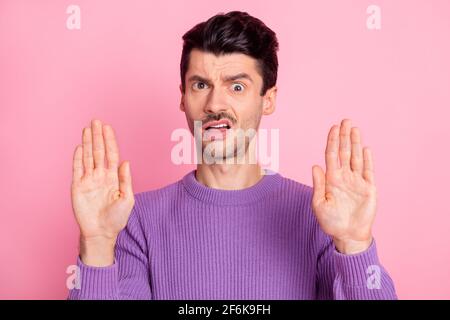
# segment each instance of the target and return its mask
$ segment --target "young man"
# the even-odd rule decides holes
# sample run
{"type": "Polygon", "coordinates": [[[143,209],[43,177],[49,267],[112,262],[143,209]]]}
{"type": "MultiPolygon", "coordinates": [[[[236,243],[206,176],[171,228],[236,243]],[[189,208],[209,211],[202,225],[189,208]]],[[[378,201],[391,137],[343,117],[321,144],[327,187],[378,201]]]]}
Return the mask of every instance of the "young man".
{"type": "Polygon", "coordinates": [[[210,148],[212,161],[203,161],[192,171],[177,182],[157,190],[133,194],[129,162],[123,161],[119,167],[119,153],[112,128],[96,120],[83,130],[82,145],[77,146],[74,154],[72,196],[73,209],[80,228],[80,253],[78,259],[80,286],[69,291],[69,299],[397,299],[393,282],[379,261],[374,239],[371,231],[376,209],[376,192],[371,151],[361,146],[360,133],[347,118],[330,129],[326,149],[326,173],[318,166],[313,166],[313,188],[284,177],[275,172],[264,172],[258,163],[228,161],[250,152],[249,138],[238,144],[236,130],[257,130],[262,116],[271,114],[275,110],[278,43],[274,32],[257,19],[245,13],[236,11],[215,16],[191,29],[183,37],[184,43],[181,61],[181,110],[185,113],[190,130],[194,135],[195,121],[201,121],[201,150],[210,148]]]}

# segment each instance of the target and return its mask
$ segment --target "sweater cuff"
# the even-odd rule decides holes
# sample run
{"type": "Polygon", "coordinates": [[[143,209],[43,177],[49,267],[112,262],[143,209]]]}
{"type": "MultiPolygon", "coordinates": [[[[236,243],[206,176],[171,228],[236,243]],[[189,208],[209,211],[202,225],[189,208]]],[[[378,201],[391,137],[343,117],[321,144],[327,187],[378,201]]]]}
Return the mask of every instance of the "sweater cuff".
{"type": "Polygon", "coordinates": [[[112,265],[104,267],[98,267],[85,265],[78,255],[77,261],[77,265],[79,269],[79,288],[75,287],[69,291],[69,300],[74,299],[116,299],[118,290],[118,267],[115,259],[112,265]]]}
{"type": "Polygon", "coordinates": [[[344,284],[352,286],[366,286],[368,277],[381,268],[377,253],[375,240],[374,238],[369,248],[362,252],[355,254],[348,255],[340,253],[335,247],[334,254],[334,259],[337,272],[344,284]]]}

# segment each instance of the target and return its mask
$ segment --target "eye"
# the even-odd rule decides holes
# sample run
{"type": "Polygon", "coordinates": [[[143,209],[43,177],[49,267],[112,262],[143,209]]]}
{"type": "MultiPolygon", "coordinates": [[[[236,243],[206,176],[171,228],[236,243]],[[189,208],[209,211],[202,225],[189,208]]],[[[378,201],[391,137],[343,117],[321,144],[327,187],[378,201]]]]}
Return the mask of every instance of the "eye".
{"type": "Polygon", "coordinates": [[[232,83],[232,90],[236,92],[242,92],[244,90],[244,86],[242,84],[238,83],[234,83],[233,85],[232,83]]]}
{"type": "Polygon", "coordinates": [[[206,88],[207,86],[207,84],[203,82],[195,82],[193,85],[193,89],[197,90],[201,90],[206,88]]]}

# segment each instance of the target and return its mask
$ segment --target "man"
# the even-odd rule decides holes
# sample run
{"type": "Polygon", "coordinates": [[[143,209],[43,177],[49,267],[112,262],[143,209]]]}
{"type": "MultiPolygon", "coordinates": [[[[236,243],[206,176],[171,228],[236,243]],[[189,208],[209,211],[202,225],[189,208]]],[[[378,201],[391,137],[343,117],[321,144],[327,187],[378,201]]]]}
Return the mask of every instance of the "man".
{"type": "Polygon", "coordinates": [[[191,29],[183,37],[184,43],[181,61],[181,110],[185,113],[190,130],[194,134],[196,121],[201,121],[201,150],[211,149],[209,161],[199,161],[197,168],[178,181],[161,189],[133,194],[129,161],[119,163],[119,153],[112,127],[95,120],[83,130],[82,143],[74,151],[72,194],[73,209],[80,228],[80,253],[78,259],[80,287],[70,290],[68,299],[397,299],[393,282],[379,261],[372,230],[376,207],[376,192],[371,151],[361,146],[359,130],[347,118],[330,129],[326,149],[326,173],[318,166],[312,166],[313,188],[284,177],[275,172],[264,172],[258,163],[230,161],[243,154],[248,156],[251,138],[239,144],[235,130],[257,130],[262,116],[275,111],[278,44],[275,33],[257,19],[245,13],[236,11],[217,15],[191,29]]]}

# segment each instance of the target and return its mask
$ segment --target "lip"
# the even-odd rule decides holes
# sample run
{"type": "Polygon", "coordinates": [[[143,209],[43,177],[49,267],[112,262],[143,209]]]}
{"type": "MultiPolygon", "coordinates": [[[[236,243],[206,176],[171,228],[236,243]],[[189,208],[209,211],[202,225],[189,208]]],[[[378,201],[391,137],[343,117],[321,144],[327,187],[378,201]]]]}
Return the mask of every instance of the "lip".
{"type": "MultiPolygon", "coordinates": [[[[203,130],[207,130],[205,129],[208,128],[208,127],[222,124],[226,124],[227,125],[231,128],[232,128],[232,124],[230,120],[226,119],[222,119],[218,121],[212,121],[205,123],[202,127],[203,130]]],[[[224,129],[223,127],[222,130],[224,129]]]]}

